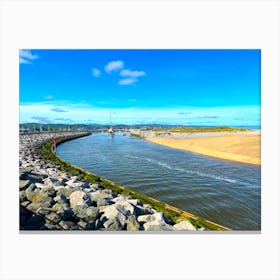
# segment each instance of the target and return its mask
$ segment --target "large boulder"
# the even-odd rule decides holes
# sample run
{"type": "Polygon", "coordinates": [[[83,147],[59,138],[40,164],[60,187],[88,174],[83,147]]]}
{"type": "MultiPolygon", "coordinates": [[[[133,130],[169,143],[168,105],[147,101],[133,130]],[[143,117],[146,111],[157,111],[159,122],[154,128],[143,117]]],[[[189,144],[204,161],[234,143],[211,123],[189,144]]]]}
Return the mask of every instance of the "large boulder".
{"type": "Polygon", "coordinates": [[[103,206],[109,204],[109,201],[113,198],[112,195],[100,190],[92,192],[88,192],[88,194],[93,204],[96,204],[99,208],[99,206],[103,206]]]}
{"type": "Polygon", "coordinates": [[[127,231],[138,231],[140,228],[140,226],[136,219],[134,215],[130,215],[127,219],[126,221],[127,227],[127,231]]]}
{"type": "Polygon", "coordinates": [[[173,230],[173,226],[167,223],[168,219],[164,216],[162,212],[157,212],[157,213],[150,215],[146,215],[138,216],[138,222],[144,222],[143,226],[146,231],[158,231],[169,230],[173,230]]]}
{"type": "Polygon", "coordinates": [[[124,225],[122,221],[120,220],[119,216],[114,216],[116,217],[113,217],[104,222],[103,225],[106,230],[115,231],[123,230],[124,229],[124,225]]]}
{"type": "Polygon", "coordinates": [[[86,211],[86,217],[84,219],[85,221],[90,222],[95,222],[99,215],[99,211],[97,207],[96,207],[91,206],[87,208],[86,211]]]}
{"type": "Polygon", "coordinates": [[[73,214],[73,212],[71,208],[70,208],[68,204],[64,203],[57,203],[53,205],[52,210],[53,211],[62,219],[60,220],[69,220],[73,214]]]}
{"type": "Polygon", "coordinates": [[[186,221],[182,221],[174,225],[173,228],[174,230],[185,231],[195,231],[196,229],[193,224],[189,221],[185,220],[186,221]]]}
{"type": "Polygon", "coordinates": [[[63,195],[67,198],[70,198],[68,197],[72,194],[71,193],[75,191],[74,188],[68,187],[62,187],[60,188],[55,188],[57,189],[57,193],[55,194],[59,195],[63,195]]]}
{"type": "MultiPolygon", "coordinates": [[[[116,204],[112,204],[112,205],[100,207],[99,209],[101,213],[103,213],[100,218],[100,221],[104,223],[105,222],[108,220],[113,220],[117,218],[119,224],[120,223],[123,229],[126,223],[126,219],[129,215],[130,214],[126,211],[125,211],[116,204]]],[[[105,225],[104,226],[105,228],[105,225]]]]}
{"type": "Polygon", "coordinates": [[[149,222],[145,224],[144,223],[144,227],[145,231],[171,231],[173,230],[172,226],[171,226],[167,224],[156,224],[153,222],[149,222]]]}
{"type": "Polygon", "coordinates": [[[50,196],[54,197],[56,193],[56,191],[53,186],[48,185],[43,187],[42,187],[40,192],[42,193],[46,193],[49,197],[50,196]]]}
{"type": "MultiPolygon", "coordinates": [[[[49,207],[50,209],[54,203],[53,199],[49,197],[45,197],[44,199],[38,201],[34,201],[31,203],[27,205],[27,209],[35,213],[39,211],[40,210],[44,210],[46,207],[48,212],[50,211],[49,207]]],[[[42,212],[41,212],[42,214],[44,213],[42,212]]]]}
{"type": "Polygon", "coordinates": [[[31,191],[26,191],[27,199],[32,202],[40,201],[45,199],[48,198],[48,194],[43,192],[41,192],[37,190],[33,192],[31,191]]]}
{"type": "Polygon", "coordinates": [[[75,191],[73,192],[72,192],[69,198],[70,200],[70,204],[71,208],[73,208],[79,205],[84,206],[90,206],[92,205],[91,200],[87,193],[86,193],[82,191],[75,191]]]}

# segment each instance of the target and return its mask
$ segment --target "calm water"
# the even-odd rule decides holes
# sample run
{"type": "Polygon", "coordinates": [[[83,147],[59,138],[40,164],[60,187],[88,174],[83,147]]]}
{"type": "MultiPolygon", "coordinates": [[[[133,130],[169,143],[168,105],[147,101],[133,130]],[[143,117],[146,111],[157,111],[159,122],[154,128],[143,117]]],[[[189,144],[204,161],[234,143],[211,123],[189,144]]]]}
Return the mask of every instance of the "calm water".
{"type": "Polygon", "coordinates": [[[261,168],[256,166],[214,159],[154,144],[134,137],[124,136],[120,133],[111,138],[105,133],[95,133],[90,136],[73,140],[62,144],[57,147],[57,154],[65,160],[115,182],[182,209],[236,230],[260,230],[261,220],[261,168]]]}

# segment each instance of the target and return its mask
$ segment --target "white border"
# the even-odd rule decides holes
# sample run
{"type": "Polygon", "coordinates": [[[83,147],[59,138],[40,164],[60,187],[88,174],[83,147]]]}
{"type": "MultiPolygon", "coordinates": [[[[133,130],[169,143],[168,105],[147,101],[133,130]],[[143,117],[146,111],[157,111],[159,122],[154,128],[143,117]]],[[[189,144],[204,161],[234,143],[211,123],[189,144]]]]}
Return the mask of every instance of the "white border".
{"type": "Polygon", "coordinates": [[[279,220],[279,95],[279,2],[270,0],[250,1],[140,1],[49,1],[1,0],[1,135],[1,241],[0,245],[1,261],[1,279],[173,279],[279,279],[279,220]],[[18,232],[18,100],[18,48],[189,48],[254,48],[262,50],[262,228],[262,234],[202,235],[87,235],[72,234],[58,235],[54,234],[24,235],[18,232]]]}

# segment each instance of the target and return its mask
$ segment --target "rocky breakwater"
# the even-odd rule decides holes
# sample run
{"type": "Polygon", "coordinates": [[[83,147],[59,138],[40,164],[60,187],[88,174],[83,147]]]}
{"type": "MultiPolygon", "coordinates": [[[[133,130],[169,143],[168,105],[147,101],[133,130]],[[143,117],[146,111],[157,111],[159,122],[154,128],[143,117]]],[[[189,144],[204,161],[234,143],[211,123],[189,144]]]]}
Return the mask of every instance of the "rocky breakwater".
{"type": "Polygon", "coordinates": [[[157,211],[150,205],[144,204],[139,200],[119,194],[117,195],[97,183],[89,183],[76,176],[61,170],[59,166],[43,159],[40,153],[40,147],[43,142],[56,136],[57,137],[62,136],[57,134],[35,134],[31,135],[20,135],[19,183],[20,217],[20,230],[74,230],[125,231],[150,231],[197,230],[188,219],[175,224],[171,221],[162,213],[157,211]]]}

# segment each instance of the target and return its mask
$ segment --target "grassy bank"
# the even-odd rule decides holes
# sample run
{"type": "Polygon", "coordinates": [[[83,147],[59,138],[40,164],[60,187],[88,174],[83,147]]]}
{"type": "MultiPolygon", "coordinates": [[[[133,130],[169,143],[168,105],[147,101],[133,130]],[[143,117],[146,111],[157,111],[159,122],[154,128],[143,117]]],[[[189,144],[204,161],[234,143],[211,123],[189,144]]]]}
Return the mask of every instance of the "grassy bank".
{"type": "MultiPolygon", "coordinates": [[[[144,203],[151,205],[155,209],[160,212],[164,213],[167,217],[175,223],[184,220],[189,220],[196,228],[203,227],[210,230],[229,230],[228,228],[224,227],[182,210],[147,196],[103,178],[92,173],[67,162],[63,160],[54,153],[53,148],[53,141],[51,140],[44,143],[41,147],[41,153],[44,158],[60,166],[61,170],[68,172],[79,177],[89,183],[98,183],[101,187],[112,190],[113,194],[121,194],[129,197],[138,199],[144,203]]],[[[87,134],[57,138],[57,145],[66,141],[85,136],[89,135],[89,132],[87,134]]]]}

